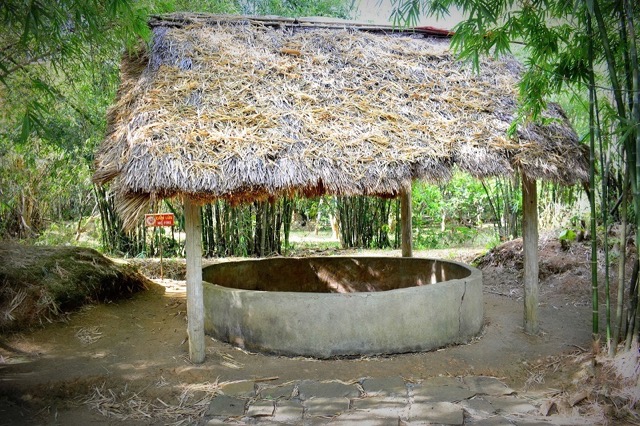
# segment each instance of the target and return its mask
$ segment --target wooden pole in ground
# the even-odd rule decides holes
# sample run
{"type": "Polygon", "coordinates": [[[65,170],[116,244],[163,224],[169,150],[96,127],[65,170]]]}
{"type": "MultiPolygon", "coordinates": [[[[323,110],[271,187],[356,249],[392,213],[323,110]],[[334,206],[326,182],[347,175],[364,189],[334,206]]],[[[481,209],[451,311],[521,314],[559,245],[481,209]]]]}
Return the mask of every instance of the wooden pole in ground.
{"type": "Polygon", "coordinates": [[[160,235],[160,279],[163,280],[163,246],[162,235],[160,235]]]}
{"type": "Polygon", "coordinates": [[[539,283],[538,246],[538,222],[537,199],[537,188],[535,179],[531,179],[524,174],[522,175],[523,223],[523,244],[524,266],[524,331],[529,334],[537,334],[539,330],[538,317],[539,283]]]}
{"type": "Polygon", "coordinates": [[[201,237],[202,231],[200,207],[196,204],[187,196],[185,196],[184,203],[185,224],[186,242],[185,240],[186,257],[187,312],[189,345],[189,354],[191,362],[196,363],[204,363],[205,355],[204,312],[202,276],[202,248],[201,237]]]}
{"type": "Polygon", "coordinates": [[[401,245],[402,257],[412,257],[412,221],[411,198],[411,187],[410,185],[402,191],[400,196],[401,198],[401,231],[402,238],[401,245]]]}

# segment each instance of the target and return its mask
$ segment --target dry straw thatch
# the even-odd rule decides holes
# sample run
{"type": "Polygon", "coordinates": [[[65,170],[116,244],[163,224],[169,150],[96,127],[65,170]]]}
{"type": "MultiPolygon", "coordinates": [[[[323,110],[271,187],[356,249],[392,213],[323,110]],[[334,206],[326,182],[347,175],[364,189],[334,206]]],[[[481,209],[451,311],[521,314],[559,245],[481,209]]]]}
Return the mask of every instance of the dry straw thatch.
{"type": "Polygon", "coordinates": [[[124,58],[118,99],[109,114],[110,131],[97,156],[94,180],[100,184],[116,179],[122,212],[129,223],[146,209],[150,199],[188,194],[202,201],[223,198],[236,203],[294,193],[310,196],[324,194],[395,196],[414,179],[447,180],[454,165],[478,178],[523,172],[530,177],[569,184],[588,179],[584,152],[561,110],[553,104],[545,114],[554,120],[545,125],[531,124],[519,131],[517,137],[509,140],[505,134],[516,113],[516,85],[521,66],[514,60],[483,59],[479,76],[449,53],[449,40],[427,37],[421,32],[392,32],[390,28],[283,19],[196,15],[160,16],[150,22],[155,36],[150,51],[144,50],[124,58]]]}

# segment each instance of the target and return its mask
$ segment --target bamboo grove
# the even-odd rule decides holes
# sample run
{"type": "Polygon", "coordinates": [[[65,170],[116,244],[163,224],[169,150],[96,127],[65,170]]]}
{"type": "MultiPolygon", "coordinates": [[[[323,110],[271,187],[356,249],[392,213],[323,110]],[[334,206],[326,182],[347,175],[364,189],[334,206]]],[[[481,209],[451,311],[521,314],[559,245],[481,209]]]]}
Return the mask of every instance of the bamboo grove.
{"type": "MultiPolygon", "coordinates": [[[[354,196],[350,197],[324,196],[316,199],[286,198],[236,205],[220,200],[202,205],[201,212],[203,227],[203,254],[207,257],[287,255],[297,252],[298,247],[291,240],[292,229],[299,234],[314,234],[331,232],[337,242],[333,247],[368,249],[400,248],[400,204],[398,199],[354,196]]],[[[443,248],[463,244],[477,237],[481,229],[489,227],[495,235],[492,241],[504,241],[520,237],[521,217],[520,180],[501,178],[479,181],[458,172],[448,184],[436,185],[418,182],[413,186],[414,242],[417,248],[443,248]]],[[[168,200],[153,208],[154,212],[164,211],[174,213],[177,222],[173,228],[149,230],[141,222],[134,230],[126,232],[114,206],[114,195],[103,187],[95,187],[95,199],[100,211],[102,248],[111,254],[128,257],[158,257],[160,244],[167,256],[182,256],[184,248],[184,218],[181,203],[168,200]]],[[[584,221],[579,214],[568,221],[561,218],[575,207],[579,193],[578,187],[564,187],[548,182],[541,189],[541,200],[548,208],[541,210],[541,221],[545,227],[565,227],[570,235],[584,235],[584,221]]]]}
{"type": "MultiPolygon", "coordinates": [[[[383,248],[396,247],[399,242],[399,227],[393,227],[393,237],[390,238],[390,220],[399,223],[399,208],[396,200],[379,199],[364,197],[332,197],[315,201],[287,198],[234,206],[224,200],[206,204],[201,207],[203,229],[202,244],[204,257],[256,256],[260,257],[288,254],[293,247],[290,240],[292,224],[299,229],[317,233],[319,227],[328,227],[333,220],[342,248],[383,248]]],[[[96,197],[100,209],[102,245],[105,251],[116,255],[130,257],[150,257],[159,256],[161,243],[166,256],[183,256],[184,244],[184,214],[181,207],[167,200],[154,210],[171,211],[176,217],[176,225],[170,228],[150,229],[141,223],[131,231],[124,231],[121,220],[117,214],[113,201],[113,195],[101,187],[95,187],[96,197]]]]}

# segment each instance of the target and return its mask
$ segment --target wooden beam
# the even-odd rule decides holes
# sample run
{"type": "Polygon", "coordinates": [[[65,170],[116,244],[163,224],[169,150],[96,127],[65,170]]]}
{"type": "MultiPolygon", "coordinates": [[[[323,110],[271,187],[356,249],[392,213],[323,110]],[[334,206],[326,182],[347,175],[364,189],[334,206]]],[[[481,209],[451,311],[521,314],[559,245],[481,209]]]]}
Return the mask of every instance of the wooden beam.
{"type": "Polygon", "coordinates": [[[186,258],[187,313],[188,324],[189,354],[192,363],[204,363],[205,355],[204,312],[202,277],[202,231],[200,207],[185,195],[184,204],[185,224],[186,242],[185,240],[186,258]]]}
{"type": "Polygon", "coordinates": [[[523,221],[523,244],[524,266],[524,329],[527,334],[537,334],[539,330],[538,315],[539,292],[538,235],[537,185],[535,179],[532,179],[523,174],[522,179],[523,221]]]}
{"type": "Polygon", "coordinates": [[[401,193],[401,231],[402,239],[401,241],[402,257],[412,257],[412,220],[411,197],[411,185],[401,193]]]}

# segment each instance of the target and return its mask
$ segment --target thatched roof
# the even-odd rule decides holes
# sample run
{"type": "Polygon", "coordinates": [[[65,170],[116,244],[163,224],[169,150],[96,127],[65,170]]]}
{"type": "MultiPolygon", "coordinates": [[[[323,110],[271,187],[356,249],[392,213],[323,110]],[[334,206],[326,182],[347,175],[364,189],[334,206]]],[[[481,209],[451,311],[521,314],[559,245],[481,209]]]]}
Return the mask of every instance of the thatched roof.
{"type": "Polygon", "coordinates": [[[94,180],[101,184],[114,179],[126,217],[133,218],[150,198],[189,195],[204,201],[219,198],[239,202],[276,197],[285,193],[395,196],[414,179],[446,180],[455,166],[479,178],[520,173],[536,178],[570,184],[587,179],[587,165],[576,135],[558,106],[551,104],[546,117],[556,119],[545,125],[532,124],[519,131],[516,139],[508,139],[505,133],[516,113],[516,85],[521,66],[514,60],[483,59],[479,76],[449,53],[449,39],[429,37],[430,31],[392,32],[392,28],[285,19],[195,15],[170,15],[151,21],[154,37],[151,48],[124,58],[118,100],[109,113],[109,133],[97,155],[94,180]]]}

